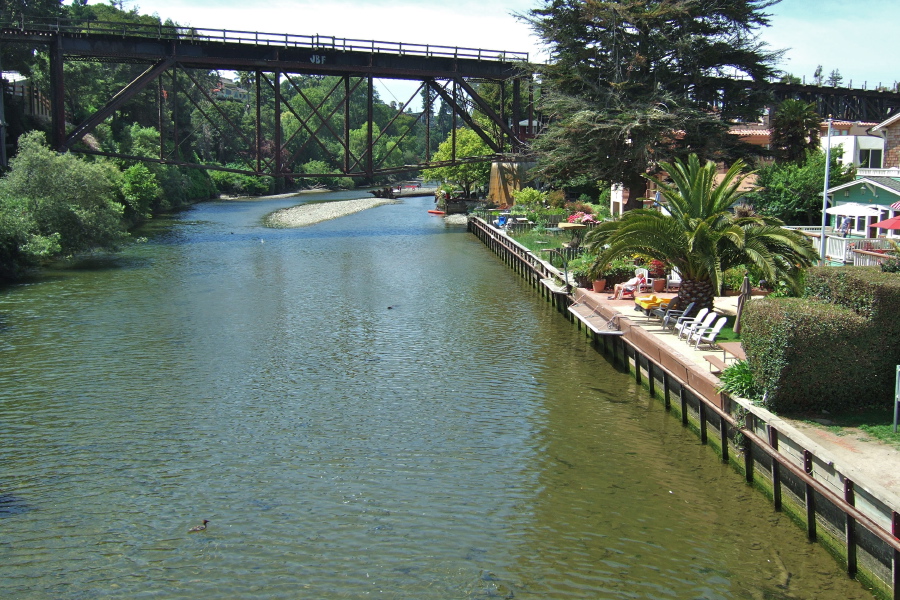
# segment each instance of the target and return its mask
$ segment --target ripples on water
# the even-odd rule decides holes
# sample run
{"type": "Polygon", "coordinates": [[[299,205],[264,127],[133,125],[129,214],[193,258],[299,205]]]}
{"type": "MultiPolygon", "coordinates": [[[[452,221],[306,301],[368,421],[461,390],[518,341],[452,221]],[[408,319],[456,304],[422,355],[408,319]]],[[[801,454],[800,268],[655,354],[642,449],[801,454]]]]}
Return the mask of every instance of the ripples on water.
{"type": "Polygon", "coordinates": [[[122,255],[0,291],[0,597],[6,598],[804,598],[866,598],[866,594],[727,468],[584,342],[582,336],[469,234],[424,213],[429,201],[413,199],[304,229],[270,230],[259,227],[261,216],[290,202],[211,203],[197,208],[122,255]],[[204,518],[212,522],[203,534],[186,533],[204,518]]]}

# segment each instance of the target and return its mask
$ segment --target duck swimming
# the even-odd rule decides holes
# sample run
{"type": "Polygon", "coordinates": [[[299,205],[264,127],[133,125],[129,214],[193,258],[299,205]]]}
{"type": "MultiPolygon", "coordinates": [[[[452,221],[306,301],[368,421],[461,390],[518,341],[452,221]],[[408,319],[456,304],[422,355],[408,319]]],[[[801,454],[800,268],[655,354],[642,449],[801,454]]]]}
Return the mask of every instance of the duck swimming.
{"type": "Polygon", "coordinates": [[[206,530],[207,526],[208,520],[204,519],[201,525],[198,525],[189,529],[188,533],[199,532],[206,530]]]}

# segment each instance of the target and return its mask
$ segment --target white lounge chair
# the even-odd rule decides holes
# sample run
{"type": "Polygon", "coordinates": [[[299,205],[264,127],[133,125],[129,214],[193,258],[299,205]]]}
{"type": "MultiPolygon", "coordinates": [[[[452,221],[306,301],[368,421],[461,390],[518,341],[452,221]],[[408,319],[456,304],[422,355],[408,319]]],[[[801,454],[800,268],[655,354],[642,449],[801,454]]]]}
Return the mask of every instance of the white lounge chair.
{"type": "Polygon", "coordinates": [[[682,325],[678,335],[679,339],[683,337],[689,344],[691,338],[696,331],[711,327],[718,314],[710,310],[702,320],[703,321],[697,320],[691,323],[686,322],[682,325]]]}
{"type": "Polygon", "coordinates": [[[673,329],[673,333],[679,334],[679,338],[682,330],[685,326],[690,326],[696,321],[702,320],[710,312],[708,308],[703,308],[694,316],[684,316],[680,317],[674,322],[673,329]]]}
{"type": "Polygon", "coordinates": [[[701,344],[708,346],[713,346],[716,338],[727,321],[727,317],[723,316],[717,320],[713,326],[698,330],[691,334],[688,343],[693,342],[694,348],[699,349],[701,344]]]}
{"type": "Polygon", "coordinates": [[[670,322],[674,325],[677,319],[681,317],[689,318],[695,303],[691,301],[684,310],[674,309],[663,309],[661,308],[652,310],[651,313],[661,318],[663,328],[667,328],[670,322]]]}

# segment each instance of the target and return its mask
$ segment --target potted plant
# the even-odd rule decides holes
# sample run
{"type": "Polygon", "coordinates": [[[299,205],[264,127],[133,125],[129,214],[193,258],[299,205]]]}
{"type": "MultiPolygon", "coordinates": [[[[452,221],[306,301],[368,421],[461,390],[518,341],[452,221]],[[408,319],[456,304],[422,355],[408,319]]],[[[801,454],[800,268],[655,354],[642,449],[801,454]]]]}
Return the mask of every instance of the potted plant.
{"type": "Polygon", "coordinates": [[[590,273],[595,257],[590,255],[582,255],[568,261],[568,272],[574,279],[578,287],[590,288],[592,284],[590,273]]]}
{"type": "Polygon", "coordinates": [[[657,259],[652,259],[648,266],[648,274],[652,280],[652,288],[654,292],[662,292],[666,286],[666,266],[664,262],[657,259]]]}
{"type": "Polygon", "coordinates": [[[631,261],[623,258],[618,258],[606,265],[593,264],[590,274],[594,282],[594,291],[602,291],[606,286],[610,286],[627,281],[634,276],[634,266],[631,261]]]}

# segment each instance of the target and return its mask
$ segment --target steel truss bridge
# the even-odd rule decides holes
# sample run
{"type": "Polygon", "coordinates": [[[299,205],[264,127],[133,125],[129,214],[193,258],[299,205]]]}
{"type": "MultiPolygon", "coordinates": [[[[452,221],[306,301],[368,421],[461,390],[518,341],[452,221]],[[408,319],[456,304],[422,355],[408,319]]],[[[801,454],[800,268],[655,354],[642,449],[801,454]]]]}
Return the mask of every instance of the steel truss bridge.
{"type": "Polygon", "coordinates": [[[824,119],[831,117],[838,120],[872,122],[878,123],[883,121],[900,109],[900,93],[895,90],[872,90],[796,84],[772,83],[765,86],[770,92],[776,102],[775,109],[782,100],[793,99],[801,100],[815,105],[817,114],[824,119]]]}
{"type": "Polygon", "coordinates": [[[302,173],[294,158],[309,144],[317,144],[340,166],[340,176],[361,178],[479,160],[491,160],[523,149],[518,123],[524,118],[533,123],[532,74],[527,71],[528,53],[297,35],[103,22],[53,21],[0,26],[0,44],[16,43],[48,47],[50,70],[51,145],[57,150],[285,178],[294,177],[336,176],[332,173],[302,173]],[[416,115],[416,123],[424,121],[426,156],[423,164],[386,167],[387,155],[376,159],[374,149],[381,136],[374,128],[375,78],[417,81],[420,86],[398,110],[384,130],[396,121],[423,89],[429,90],[423,112],[416,115]],[[160,133],[158,159],[103,152],[84,143],[87,135],[141,92],[155,88],[160,133]],[[68,123],[66,114],[64,64],[77,61],[146,65],[140,74],[111,97],[104,106],[79,123],[68,123]],[[236,169],[191,162],[179,151],[186,139],[179,139],[178,114],[179,98],[212,123],[217,116],[218,134],[242,141],[245,167],[236,169]],[[196,75],[215,70],[248,72],[254,82],[249,94],[255,97],[255,121],[253,131],[229,118],[215,94],[196,75]],[[431,158],[432,104],[439,97],[452,112],[452,160],[438,163],[431,158]],[[463,122],[485,141],[496,155],[471,159],[456,156],[456,127],[463,122]],[[366,92],[366,123],[354,124],[367,130],[365,150],[351,150],[351,95],[366,92]],[[335,82],[324,99],[311,99],[291,77],[299,75],[331,76],[335,82]],[[479,83],[500,84],[502,108],[512,94],[512,115],[496,110],[478,91],[479,83]],[[285,82],[303,102],[303,110],[298,110],[282,95],[285,82]],[[300,126],[292,131],[284,131],[281,116],[291,112],[300,126]],[[303,131],[306,138],[301,149],[292,151],[287,146],[303,131]],[[265,131],[263,114],[274,114],[273,124],[265,131]],[[328,150],[326,141],[340,148],[340,157],[328,150]],[[472,115],[476,111],[487,119],[475,120],[472,115]],[[528,97],[523,101],[523,83],[528,97]]]}

